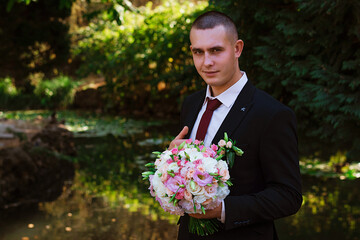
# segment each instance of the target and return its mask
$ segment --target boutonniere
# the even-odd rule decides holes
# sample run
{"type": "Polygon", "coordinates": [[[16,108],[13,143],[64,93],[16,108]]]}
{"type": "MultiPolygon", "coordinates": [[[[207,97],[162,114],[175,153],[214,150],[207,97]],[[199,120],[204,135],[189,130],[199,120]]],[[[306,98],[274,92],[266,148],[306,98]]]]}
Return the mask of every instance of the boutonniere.
{"type": "Polygon", "coordinates": [[[227,133],[225,131],[224,135],[224,139],[221,139],[218,144],[219,148],[218,151],[218,155],[219,153],[218,159],[222,159],[225,155],[226,159],[226,160],[230,168],[232,168],[234,163],[235,155],[240,156],[242,156],[244,152],[239,148],[234,145],[236,145],[236,141],[234,141],[229,138],[228,137],[227,133]]]}

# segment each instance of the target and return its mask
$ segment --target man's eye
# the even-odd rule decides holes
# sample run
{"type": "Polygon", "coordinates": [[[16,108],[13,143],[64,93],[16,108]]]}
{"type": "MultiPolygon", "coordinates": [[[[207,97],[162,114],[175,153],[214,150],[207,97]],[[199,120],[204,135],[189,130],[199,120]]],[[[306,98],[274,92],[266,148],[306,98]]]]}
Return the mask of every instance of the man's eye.
{"type": "Polygon", "coordinates": [[[203,53],[199,50],[194,50],[193,53],[196,54],[200,54],[203,53]]]}

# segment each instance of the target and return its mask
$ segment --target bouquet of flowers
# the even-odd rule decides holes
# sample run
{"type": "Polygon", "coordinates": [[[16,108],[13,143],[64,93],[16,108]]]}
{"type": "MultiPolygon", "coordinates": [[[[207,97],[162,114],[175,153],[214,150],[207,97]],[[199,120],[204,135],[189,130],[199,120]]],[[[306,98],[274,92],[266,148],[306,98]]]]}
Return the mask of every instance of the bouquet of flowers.
{"type": "MultiPolygon", "coordinates": [[[[226,132],[224,139],[220,141],[218,145],[213,145],[209,147],[205,147],[203,142],[188,140],[184,141],[180,146],[160,152],[154,152],[157,156],[156,161],[145,165],[150,170],[142,173],[144,180],[149,178],[150,184],[150,193],[160,204],[165,211],[178,215],[184,215],[184,213],[203,213],[207,210],[216,208],[229,193],[230,191],[228,187],[232,185],[230,181],[229,168],[234,163],[235,154],[242,155],[243,151],[235,146],[234,142],[228,138],[226,132]],[[225,156],[228,162],[221,160],[225,156]]],[[[190,232],[195,233],[202,236],[212,234],[218,230],[219,227],[217,219],[202,219],[190,218],[189,228],[190,232]]]]}

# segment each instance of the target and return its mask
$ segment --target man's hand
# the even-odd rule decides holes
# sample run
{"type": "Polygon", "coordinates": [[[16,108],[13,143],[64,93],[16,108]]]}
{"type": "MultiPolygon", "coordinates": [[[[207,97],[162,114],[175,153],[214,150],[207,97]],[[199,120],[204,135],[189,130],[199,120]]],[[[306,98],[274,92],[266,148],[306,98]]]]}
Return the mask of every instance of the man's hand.
{"type": "Polygon", "coordinates": [[[222,207],[222,203],[220,203],[218,207],[215,208],[210,210],[206,210],[206,213],[204,214],[189,214],[189,216],[200,219],[209,219],[216,218],[220,219],[221,217],[222,207]]]}
{"type": "Polygon", "coordinates": [[[179,146],[180,144],[186,140],[187,139],[184,139],[188,132],[189,129],[186,125],[181,131],[170,144],[169,147],[169,149],[171,149],[175,147],[175,146],[179,146]]]}

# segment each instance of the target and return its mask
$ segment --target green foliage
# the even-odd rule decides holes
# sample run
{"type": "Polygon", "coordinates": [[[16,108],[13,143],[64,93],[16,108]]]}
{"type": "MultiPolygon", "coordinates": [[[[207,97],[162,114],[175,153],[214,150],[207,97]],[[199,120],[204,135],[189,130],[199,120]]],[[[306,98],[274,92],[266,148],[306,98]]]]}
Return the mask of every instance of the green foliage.
{"type": "MultiPolygon", "coordinates": [[[[125,11],[130,11],[137,12],[137,10],[132,4],[129,0],[111,0],[113,1],[105,0],[100,0],[101,4],[100,8],[89,12],[84,14],[84,18],[85,17],[89,20],[99,16],[100,15],[103,20],[108,21],[116,21],[119,25],[123,23],[124,21],[124,17],[125,11]]],[[[96,3],[96,1],[88,0],[86,1],[90,4],[91,2],[96,3]]]]}
{"type": "Polygon", "coordinates": [[[36,87],[34,91],[35,96],[36,96],[40,99],[40,103],[42,107],[51,108],[49,109],[58,108],[63,108],[71,104],[73,100],[75,93],[75,88],[79,83],[74,81],[70,78],[66,76],[59,76],[49,80],[42,80],[36,87]]]}
{"type": "Polygon", "coordinates": [[[0,79],[0,106],[4,106],[8,104],[17,94],[17,90],[12,81],[9,77],[5,77],[7,78],[0,79]]]}
{"type": "Polygon", "coordinates": [[[0,79],[0,96],[12,96],[17,94],[17,90],[12,81],[11,78],[7,77],[6,78],[0,79]]]}
{"type": "Polygon", "coordinates": [[[189,2],[165,1],[163,5],[159,6],[152,10],[150,2],[145,8],[139,8],[139,13],[127,11],[124,15],[123,25],[119,26],[116,22],[110,22],[99,19],[79,31],[79,41],[73,52],[77,56],[83,61],[78,72],[84,76],[92,72],[104,75],[107,83],[107,90],[105,96],[108,108],[119,109],[138,109],[150,113],[155,111],[170,112],[177,112],[179,103],[183,95],[189,91],[194,91],[203,83],[197,76],[196,71],[192,64],[192,60],[189,48],[189,40],[188,36],[190,25],[196,15],[205,8],[205,3],[195,5],[189,2]],[[168,102],[164,105],[164,101],[168,102]]]}
{"type": "Polygon", "coordinates": [[[70,14],[70,8],[60,8],[61,3],[68,0],[55,0],[51,1],[45,0],[30,1],[26,0],[0,0],[0,78],[10,76],[14,81],[15,85],[23,90],[27,94],[31,93],[32,89],[28,77],[30,74],[42,72],[48,78],[55,76],[67,63],[69,56],[69,51],[70,39],[68,33],[68,27],[64,21],[70,14]],[[6,9],[10,3],[12,4],[11,11],[7,11],[6,9]]]}
{"type": "Polygon", "coordinates": [[[299,137],[301,153],[305,155],[313,155],[327,159],[338,151],[347,152],[348,161],[360,159],[360,102],[359,98],[360,84],[360,2],[352,0],[318,1],[295,0],[257,1],[253,2],[241,1],[220,1],[216,0],[212,2],[234,17],[239,27],[241,37],[245,39],[245,47],[241,67],[249,73],[250,77],[258,86],[294,109],[298,118],[299,137]]]}
{"type": "Polygon", "coordinates": [[[34,88],[34,92],[30,93],[24,93],[23,89],[16,88],[11,79],[10,78],[0,79],[0,109],[10,110],[13,109],[23,109],[24,107],[37,108],[42,108],[53,109],[64,108],[71,105],[73,101],[75,93],[75,90],[79,83],[66,76],[61,75],[52,79],[44,80],[40,79],[38,84],[34,87],[33,85],[32,88],[34,88]]]}

